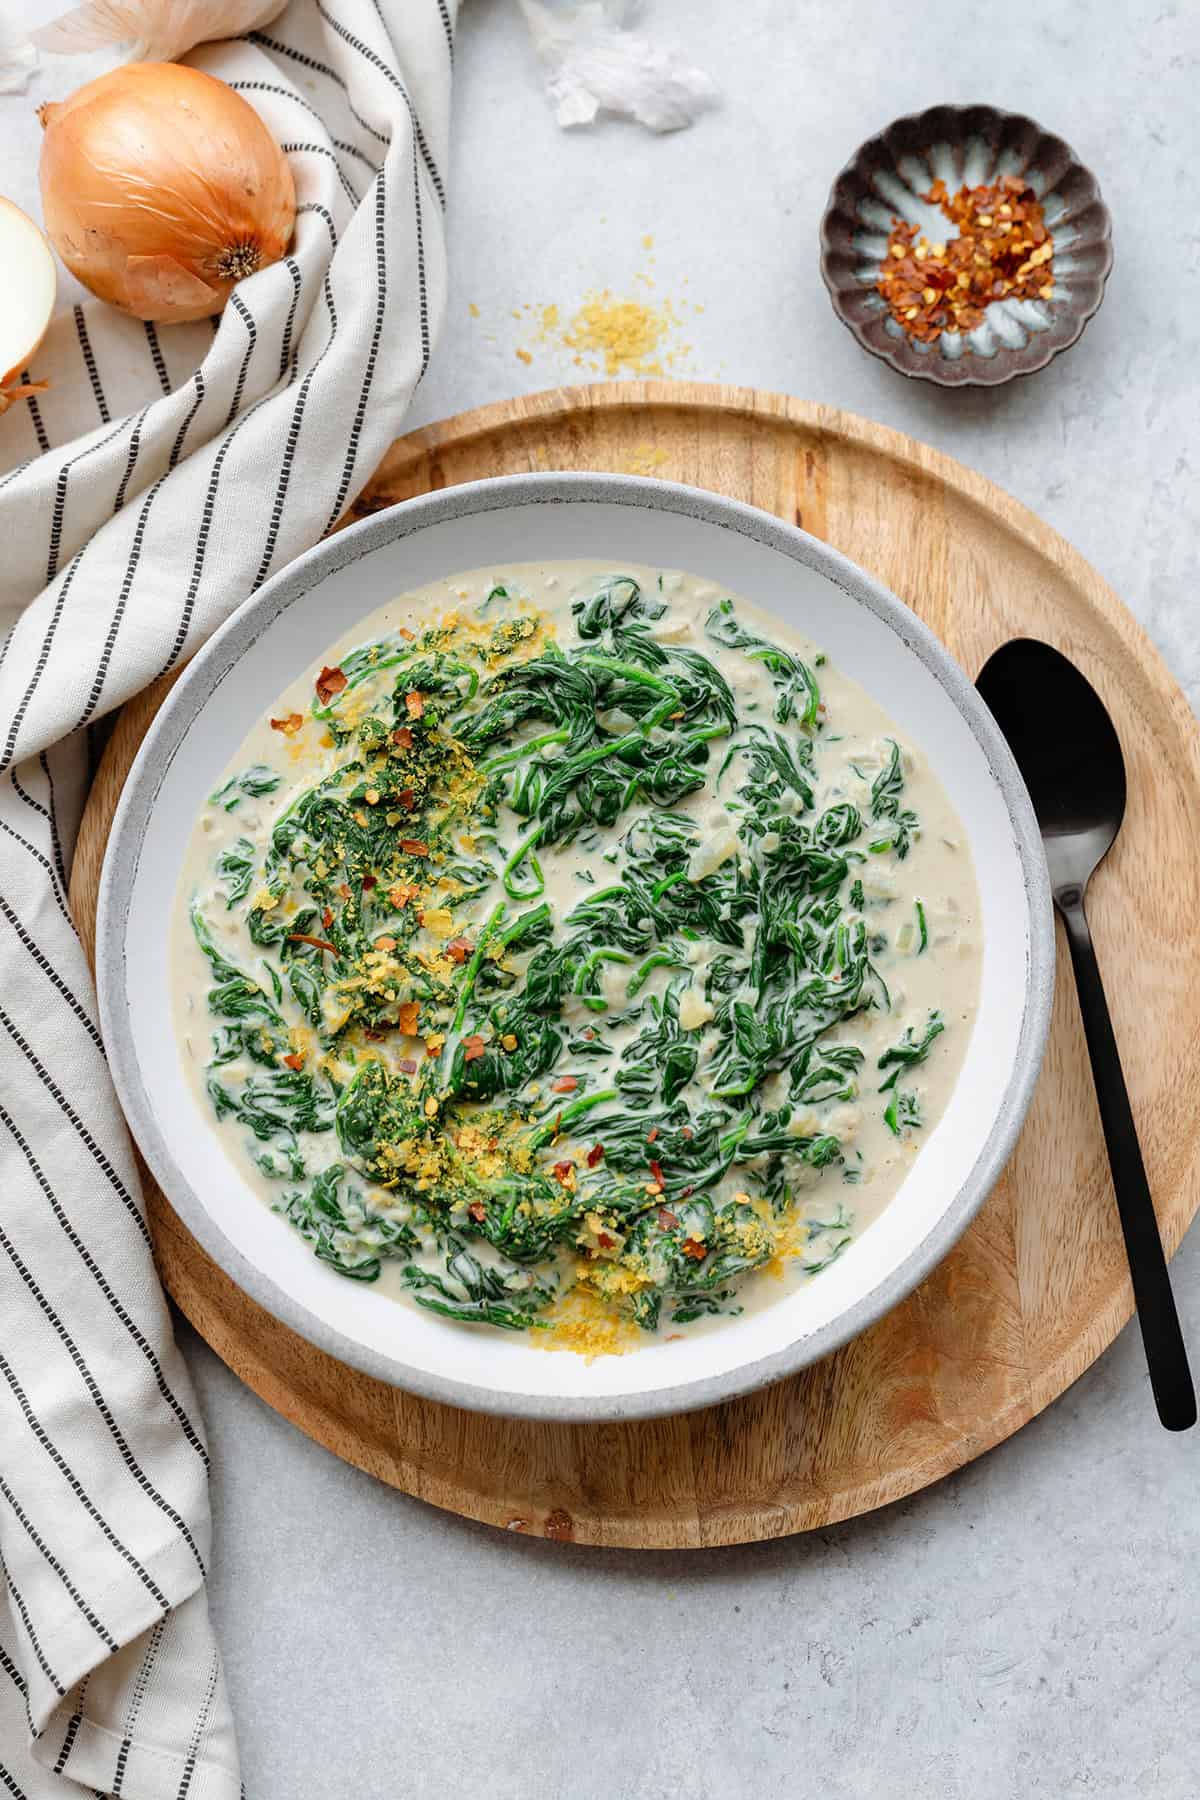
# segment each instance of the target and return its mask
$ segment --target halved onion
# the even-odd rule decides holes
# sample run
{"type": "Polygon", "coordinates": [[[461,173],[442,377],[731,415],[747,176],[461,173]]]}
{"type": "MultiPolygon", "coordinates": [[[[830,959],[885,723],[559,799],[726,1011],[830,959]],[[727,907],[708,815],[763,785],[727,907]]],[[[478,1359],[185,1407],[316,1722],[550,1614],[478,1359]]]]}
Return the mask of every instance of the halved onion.
{"type": "Polygon", "coordinates": [[[15,400],[45,390],[45,383],[10,386],[28,366],[41,343],[52,317],[56,288],[56,267],[48,243],[36,223],[11,202],[0,197],[0,268],[5,272],[0,283],[0,414],[15,400]]]}

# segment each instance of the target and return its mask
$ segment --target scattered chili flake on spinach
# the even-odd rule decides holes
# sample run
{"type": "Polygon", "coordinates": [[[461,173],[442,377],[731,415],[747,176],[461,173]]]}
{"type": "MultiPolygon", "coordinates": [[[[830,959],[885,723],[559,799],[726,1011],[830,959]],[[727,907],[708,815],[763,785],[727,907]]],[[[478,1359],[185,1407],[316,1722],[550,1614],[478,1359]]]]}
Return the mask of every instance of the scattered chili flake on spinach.
{"type": "MultiPolygon", "coordinates": [[[[388,1263],[417,1304],[450,1319],[517,1330],[546,1327],[564,1298],[583,1296],[645,1331],[738,1310],[745,1278],[772,1262],[818,1273],[850,1243],[854,1221],[843,1206],[808,1210],[826,1170],[857,1186],[864,1166],[836,1112],[857,1102],[868,1054],[846,1032],[892,1004],[876,963],[889,938],[862,916],[877,904],[872,858],[907,858],[920,836],[898,743],[854,773],[858,798],[823,790],[817,767],[826,713],[813,663],[749,630],[728,598],[697,620],[712,651],[671,625],[665,593],[615,573],[575,597],[567,647],[509,583],[495,583],[476,610],[369,640],[314,676],[309,731],[287,730],[298,775],[261,832],[228,842],[211,861],[212,898],[192,905],[194,935],[209,966],[212,1046],[205,1082],[215,1114],[246,1132],[258,1173],[280,1189],[274,1208],[345,1278],[373,1283],[388,1263]],[[748,669],[760,695],[740,705],[719,662],[748,669]],[[576,886],[547,879],[566,850],[576,886]]],[[[935,1011],[920,1038],[910,1028],[878,1059],[887,1127],[898,1136],[920,1126],[919,1096],[898,1083],[926,1060],[945,1023],[935,1011]]],[[[281,777],[256,764],[215,791],[210,805],[227,810],[276,793],[281,777]]],[[[922,951],[929,941],[924,906],[915,902],[922,951]]]]}

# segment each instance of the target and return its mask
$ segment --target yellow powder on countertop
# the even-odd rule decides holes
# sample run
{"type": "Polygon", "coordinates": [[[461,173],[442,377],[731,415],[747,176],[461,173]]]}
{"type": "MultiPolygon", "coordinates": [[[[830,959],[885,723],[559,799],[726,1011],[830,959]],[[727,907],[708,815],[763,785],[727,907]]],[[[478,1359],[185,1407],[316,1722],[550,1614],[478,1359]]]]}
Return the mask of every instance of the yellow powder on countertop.
{"type": "Polygon", "coordinates": [[[606,374],[613,376],[623,372],[661,375],[674,359],[675,352],[663,354],[663,346],[679,320],[669,299],[656,306],[634,299],[616,299],[608,289],[587,296],[562,337],[563,344],[581,355],[599,358],[606,374]]]}

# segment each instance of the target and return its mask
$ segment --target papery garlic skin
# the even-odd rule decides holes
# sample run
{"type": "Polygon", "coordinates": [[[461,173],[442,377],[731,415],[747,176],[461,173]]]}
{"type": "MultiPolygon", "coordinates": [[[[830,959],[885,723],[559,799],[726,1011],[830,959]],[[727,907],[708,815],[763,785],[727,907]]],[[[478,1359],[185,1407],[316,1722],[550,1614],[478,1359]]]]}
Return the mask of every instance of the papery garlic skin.
{"type": "Polygon", "coordinates": [[[282,258],[288,248],[296,218],[294,185],[288,161],[254,108],[224,83],[200,71],[170,63],[135,63],[118,68],[79,89],[69,100],[39,109],[45,132],[39,173],[46,234],[72,275],[99,297],[142,320],[179,323],[219,313],[236,282],[282,258]]]}
{"type": "Polygon", "coordinates": [[[285,0],[88,0],[32,33],[31,41],[43,49],[62,54],[79,54],[110,46],[127,46],[129,60],[173,61],[201,43],[236,37],[269,24],[283,9],[285,0]]]}

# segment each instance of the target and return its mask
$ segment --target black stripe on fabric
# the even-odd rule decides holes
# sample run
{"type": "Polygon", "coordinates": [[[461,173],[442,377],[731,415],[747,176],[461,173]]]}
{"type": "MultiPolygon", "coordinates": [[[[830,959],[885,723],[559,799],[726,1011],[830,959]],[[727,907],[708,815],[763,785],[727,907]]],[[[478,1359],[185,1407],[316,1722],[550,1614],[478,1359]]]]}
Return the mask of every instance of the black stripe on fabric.
{"type": "Polygon", "coordinates": [[[130,1567],[164,1613],[170,1611],[170,1603],[149,1574],[104,1518],[63,1456],[38,1419],[12,1367],[0,1351],[0,1370],[15,1398],[29,1430],[115,1553],[130,1567]]]}
{"type": "Polygon", "coordinates": [[[0,1670],[7,1674],[19,1692],[24,1708],[30,1736],[34,1738],[37,1734],[30,1708],[27,1684],[20,1670],[0,1644],[0,1670]]]}
{"type": "Polygon", "coordinates": [[[147,1245],[151,1247],[151,1237],[137,1200],[122,1180],[109,1159],[8,1013],[0,1005],[0,1022],[19,1051],[74,1129],[128,1212],[138,1225],[147,1245]]]}
{"type": "MultiPolygon", "coordinates": [[[[185,1410],[167,1383],[161,1364],[152,1346],[121,1303],[92,1256],[71,1224],[57,1197],[33,1158],[28,1146],[0,1105],[0,1114],[22,1149],[60,1227],[100,1289],[118,1319],[143,1355],[152,1370],[159,1393],[176,1419],[182,1434],[207,1469],[209,1462],[208,1453],[185,1410]]],[[[135,1206],[134,1213],[148,1241],[145,1224],[135,1206]]]]}
{"type": "Polygon", "coordinates": [[[280,378],[284,375],[290,359],[292,333],[302,286],[302,272],[293,258],[288,257],[285,264],[291,275],[293,286],[293,294],[281,341],[279,372],[280,378]]]}
{"type": "Polygon", "coordinates": [[[132,1745],[132,1736],[166,1626],[166,1619],[161,1619],[152,1629],[133,1687],[124,1722],[124,1734],[118,1754],[111,1790],[112,1800],[120,1800],[128,1758],[132,1745]]]}
{"type": "Polygon", "coordinates": [[[6,487],[34,465],[37,461],[37,457],[31,457],[18,464],[0,480],[0,492],[6,487]]]}
{"type": "Polygon", "coordinates": [[[418,383],[423,379],[428,368],[431,354],[431,344],[423,231],[423,221],[418,164],[413,159],[413,185],[414,213],[417,249],[420,329],[422,348],[422,360],[418,383]]]}
{"type": "Polygon", "coordinates": [[[374,375],[386,309],[387,293],[385,191],[385,172],[381,169],[376,178],[375,228],[376,234],[377,295],[374,327],[362,386],[349,437],[347,453],[335,501],[324,529],[328,531],[340,515],[348,492],[355,463],[366,409],[374,375]]]}
{"type": "Polygon", "coordinates": [[[144,329],[154,365],[164,395],[169,396],[173,390],[154,323],[150,321],[143,321],[144,329]]]}
{"type": "Polygon", "coordinates": [[[373,174],[378,173],[379,165],[373,159],[353,144],[346,140],[331,136],[331,141],[336,148],[345,154],[353,157],[359,161],[373,174]]]}
{"type": "MultiPolygon", "coordinates": [[[[26,402],[27,413],[34,430],[40,453],[45,454],[51,449],[50,441],[45,429],[37,399],[31,396],[26,402]]],[[[24,370],[21,375],[19,385],[24,387],[33,385],[28,370],[24,370]]]]}
{"type": "Polygon", "coordinates": [[[0,1670],[7,1674],[22,1695],[27,1695],[27,1685],[24,1678],[19,1669],[6,1652],[2,1644],[0,1644],[0,1670]]]}
{"type": "Polygon", "coordinates": [[[437,5],[442,20],[446,38],[449,59],[452,67],[455,59],[455,45],[453,28],[447,5],[445,0],[437,0],[437,5]]]}
{"type": "Polygon", "coordinates": [[[150,409],[148,405],[135,417],[126,467],[119,485],[113,509],[113,516],[123,509],[128,485],[138,458],[140,448],[141,430],[150,409]]]}
{"type": "Polygon", "coordinates": [[[56,598],[50,622],[32,674],[23,697],[14,715],[4,753],[0,758],[0,772],[6,770],[14,760],[15,748],[23,720],[44,672],[72,582],[87,548],[86,543],[72,560],[64,573],[59,592],[56,598]]]}
{"type": "Polygon", "coordinates": [[[73,309],[75,323],[81,351],[102,423],[108,423],[110,418],[87,328],[82,306],[77,303],[73,309]]]}
{"type": "Polygon", "coordinates": [[[338,242],[337,228],[332,216],[327,209],[319,203],[310,201],[302,204],[296,208],[297,216],[309,213],[316,214],[323,218],[328,228],[331,240],[331,249],[336,250],[338,242]]]}
{"type": "Polygon", "coordinates": [[[0,816],[0,830],[11,837],[39,863],[50,877],[52,895],[59,910],[76,935],[78,934],[64,895],[60,890],[52,863],[39,848],[28,840],[4,819],[0,816]]]}
{"type": "Polygon", "coordinates": [[[343,190],[356,208],[361,204],[361,199],[346,177],[333,150],[324,145],[294,141],[285,141],[279,146],[285,154],[316,154],[328,158],[333,164],[343,190]]]}
{"type": "Polygon", "coordinates": [[[350,32],[328,9],[321,0],[315,0],[317,12],[342,40],[382,73],[402,97],[408,112],[417,146],[442,207],[446,205],[445,191],[438,170],[430,152],[415,108],[404,84],[399,77],[377,53],[350,32]]]}
{"type": "Polygon", "coordinates": [[[9,1238],[0,1225],[0,1245],[73,1362],[128,1471],[144,1494],[173,1524],[192,1552],[202,1577],[206,1574],[202,1557],[187,1523],[149,1479],[131,1449],[83,1356],[60,1317],[45,1296],[9,1238]]]}
{"type": "Polygon", "coordinates": [[[64,854],[57,821],[54,784],[47,753],[43,750],[39,755],[39,762],[47,782],[48,798],[47,816],[49,821],[54,858],[62,890],[66,893],[67,883],[64,854]]]}
{"type": "Polygon", "coordinates": [[[104,1055],[103,1041],[95,1024],[86,1010],[40,949],[15,912],[0,891],[0,911],[15,931],[23,945],[48,979],[56,988],[83,1025],[100,1053],[104,1055]]]}
{"type": "Polygon", "coordinates": [[[0,1762],[0,1781],[8,1792],[13,1796],[13,1800],[28,1800],[24,1790],[19,1786],[9,1770],[0,1762]]]}
{"type": "Polygon", "coordinates": [[[257,31],[246,33],[247,41],[286,57],[313,71],[326,77],[335,83],[346,97],[347,108],[361,128],[383,145],[390,146],[391,138],[370,124],[355,109],[349,98],[349,89],[346,80],[330,66],[279,40],[257,31]]]}
{"type": "Polygon", "coordinates": [[[69,1721],[53,1770],[54,1775],[61,1774],[70,1755],[78,1731],[83,1719],[83,1710],[90,1674],[83,1678],[78,1690],[76,1708],[69,1721]]]}
{"type": "Polygon", "coordinates": [[[227,433],[214,460],[201,518],[193,567],[172,649],[155,678],[160,678],[172,668],[185,645],[204,568],[209,538],[215,511],[215,499],[225,458],[234,440],[242,428],[260,408],[278,397],[272,392],[259,399],[227,433]]]}
{"type": "Polygon", "coordinates": [[[330,333],[325,345],[305,375],[298,394],[284,449],[279,478],[260,565],[252,586],[252,593],[260,586],[266,577],[275,550],[308,395],[314,377],[337,336],[338,322],[332,292],[330,275],[327,270],[323,282],[323,291],[330,317],[330,333]]]}
{"type": "Polygon", "coordinates": [[[125,430],[128,420],[122,420],[112,432],[92,444],[63,464],[58,475],[53,509],[45,585],[49,585],[57,573],[65,513],[69,474],[81,462],[94,452],[104,448],[125,430]]]}
{"type": "Polygon", "coordinates": [[[205,397],[205,386],[202,368],[197,368],[193,375],[196,393],[193,403],[177,434],[169,460],[168,469],[174,469],[178,463],[187,433],[205,397]]]}
{"type": "Polygon", "coordinates": [[[189,1745],[189,1750],[176,1800],[186,1800],[196,1766],[200,1743],[210,1718],[221,1666],[215,1654],[211,1662],[207,1689],[203,1705],[194,1724],[189,1745]]]}
{"type": "Polygon", "coordinates": [[[257,342],[257,329],[255,321],[249,310],[235,289],[230,296],[230,305],[242,320],[247,331],[247,342],[229,411],[225,421],[225,429],[231,425],[240,406],[249,365],[257,342]]]}
{"type": "MultiPolygon", "coordinates": [[[[300,106],[326,130],[326,123],[318,111],[307,101],[292,89],[279,84],[257,81],[242,80],[228,83],[237,92],[269,92],[300,106]]],[[[374,175],[379,167],[374,160],[351,142],[330,135],[330,141],[337,149],[363,163],[374,175]]]]}
{"type": "Polygon", "coordinates": [[[65,1570],[38,1533],[2,1476],[0,1476],[0,1494],[6,1499],[16,1518],[42,1557],[57,1576],[78,1610],[106,1646],[115,1653],[120,1647],[118,1640],[100,1621],[71,1581],[65,1570]]]}
{"type": "Polygon", "coordinates": [[[68,1691],[52,1670],[43,1652],[23,1598],[7,1566],[2,1554],[0,1554],[0,1570],[43,1674],[60,1696],[64,1696],[68,1691]]]}
{"type": "Polygon", "coordinates": [[[87,724],[99,704],[119,632],[140,560],[148,517],[154,501],[166,478],[165,474],[159,477],[147,493],[135,530],[128,563],[87,702],[73,729],[77,730],[87,724]]]}

